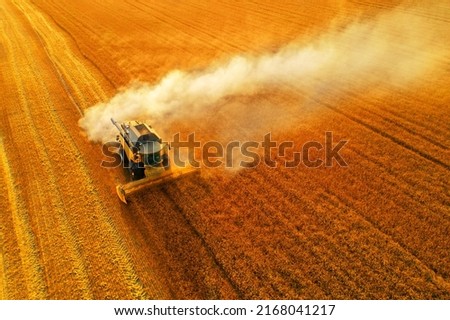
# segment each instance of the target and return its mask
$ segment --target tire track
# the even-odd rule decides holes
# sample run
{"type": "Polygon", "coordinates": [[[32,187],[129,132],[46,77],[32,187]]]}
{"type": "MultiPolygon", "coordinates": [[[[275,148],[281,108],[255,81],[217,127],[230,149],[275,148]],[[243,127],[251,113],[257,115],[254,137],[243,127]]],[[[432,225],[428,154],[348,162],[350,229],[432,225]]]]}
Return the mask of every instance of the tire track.
{"type": "Polygon", "coordinates": [[[339,108],[335,107],[328,103],[314,98],[312,98],[315,102],[326,107],[356,123],[377,134],[387,139],[425,159],[446,170],[450,172],[450,165],[449,165],[425,152],[424,152],[405,142],[405,141],[378,128],[357,117],[353,116],[348,113],[343,111],[339,108]]]}
{"type": "MultiPolygon", "coordinates": [[[[343,252],[337,255],[333,252],[333,244],[327,236],[318,232],[314,232],[308,233],[300,229],[291,219],[288,214],[294,214],[301,210],[302,214],[313,214],[314,211],[308,203],[306,207],[302,205],[298,206],[302,209],[291,207],[291,210],[285,210],[290,207],[283,191],[284,187],[281,183],[275,187],[271,182],[279,180],[273,176],[269,177],[257,169],[256,173],[251,175],[251,180],[242,185],[253,186],[260,185],[265,186],[263,193],[255,188],[248,188],[246,193],[253,199],[261,199],[257,207],[262,211],[266,213],[269,223],[282,223],[283,227],[282,229],[288,231],[290,235],[286,239],[292,237],[297,246],[308,253],[312,259],[321,266],[322,272],[326,272],[329,278],[334,280],[324,284],[321,287],[324,292],[328,293],[330,297],[335,297],[338,299],[348,297],[361,297],[363,294],[362,287],[355,282],[356,278],[349,276],[348,269],[345,267],[346,259],[340,259],[343,252]],[[275,203],[265,202],[266,198],[277,199],[275,203]],[[338,256],[339,263],[333,260],[338,256]]],[[[271,175],[270,169],[264,171],[271,175]]],[[[242,175],[242,178],[248,179],[247,175],[242,175]]]]}
{"type": "MultiPolygon", "coordinates": [[[[394,120],[377,112],[371,109],[378,109],[380,102],[374,102],[371,100],[354,92],[342,88],[339,92],[335,92],[331,89],[330,95],[342,96],[342,94],[356,102],[353,104],[360,106],[359,109],[366,113],[370,114],[369,119],[374,119],[379,118],[383,121],[402,129],[404,131],[411,135],[416,136],[445,151],[449,150],[449,147],[445,145],[433,138],[420,133],[417,128],[412,128],[406,125],[401,123],[398,119],[394,120]]],[[[424,123],[415,126],[419,126],[423,130],[429,129],[422,124],[424,123]]],[[[363,115],[358,115],[358,118],[364,118],[363,115]]],[[[406,121],[404,118],[402,120],[406,121]]]]}
{"type": "MultiPolygon", "coordinates": [[[[19,248],[20,259],[23,265],[22,269],[24,273],[29,299],[45,299],[47,296],[47,288],[44,274],[42,270],[36,241],[27,212],[23,205],[23,201],[18,198],[19,191],[17,189],[15,180],[10,166],[10,162],[6,156],[7,152],[3,142],[3,138],[0,137],[0,162],[4,178],[2,179],[5,183],[8,196],[9,207],[13,222],[14,233],[18,242],[19,248]]],[[[4,284],[2,284],[2,289],[4,288],[4,284]]],[[[2,251],[6,249],[2,247],[2,251]]]]}
{"type": "MultiPolygon", "coordinates": [[[[255,246],[251,252],[245,253],[249,256],[247,270],[242,270],[243,274],[236,275],[233,271],[234,264],[230,264],[229,258],[227,254],[219,250],[215,254],[221,262],[225,271],[230,274],[230,278],[236,278],[235,282],[239,286],[245,288],[248,284],[245,282],[250,282],[255,289],[260,289],[264,288],[265,296],[258,295],[261,297],[269,298],[279,297],[280,292],[278,287],[283,287],[283,284],[276,282],[273,276],[274,271],[268,266],[272,263],[268,261],[268,265],[262,267],[256,262],[265,260],[259,246],[255,246]],[[245,276],[249,271],[253,272],[253,280],[245,276]],[[266,287],[271,286],[271,291],[266,287]],[[243,277],[248,280],[242,280],[243,277]]],[[[236,195],[236,199],[227,199],[228,206],[219,205],[218,210],[223,211],[231,205],[239,208],[241,205],[238,201],[244,192],[251,208],[253,208],[252,215],[258,215],[258,225],[273,225],[274,220],[282,221],[284,227],[289,231],[293,231],[292,226],[287,225],[282,217],[280,212],[277,211],[278,205],[272,205],[266,201],[267,193],[262,193],[258,190],[249,189],[242,186],[251,186],[254,184],[244,183],[246,177],[241,177],[235,184],[240,186],[236,191],[234,185],[227,189],[227,193],[231,195],[236,195]]],[[[202,208],[211,208],[217,203],[225,203],[216,194],[211,203],[205,203],[201,202],[201,195],[196,200],[189,196],[184,195],[188,192],[179,191],[174,189],[172,195],[173,199],[177,199],[178,206],[185,212],[191,211],[198,212],[198,214],[189,214],[193,217],[187,217],[191,222],[193,228],[204,237],[208,234],[209,241],[212,245],[217,241],[213,240],[218,237],[223,241],[219,234],[215,234],[213,231],[205,232],[205,226],[210,226],[208,229],[221,230],[220,222],[214,222],[214,217],[208,217],[202,210],[202,208]],[[213,228],[209,225],[214,225],[218,224],[213,228]]],[[[288,236],[283,237],[284,241],[294,242],[297,247],[305,248],[301,254],[308,254],[303,260],[317,259],[306,244],[304,236],[300,236],[296,230],[288,236]]],[[[311,279],[302,274],[298,280],[318,292],[321,296],[325,294],[324,288],[313,283],[311,279]]],[[[288,253],[278,252],[271,257],[288,261],[298,261],[299,257],[290,258],[288,253]]],[[[182,190],[192,190],[198,183],[188,183],[187,185],[183,184],[182,190]]],[[[244,298],[255,298],[250,293],[249,288],[246,288],[244,298]]],[[[242,250],[247,250],[244,244],[247,236],[240,238],[243,242],[242,250]]],[[[299,291],[295,294],[289,298],[299,298],[299,291]]],[[[217,249],[208,244],[214,253],[217,249]]],[[[254,230],[258,230],[258,226],[254,226],[254,230]]],[[[272,230],[274,237],[276,232],[272,230]]],[[[282,229],[277,229],[279,233],[282,229]]],[[[258,240],[254,238],[254,243],[258,240]]],[[[238,254],[233,251],[233,255],[238,254]]]]}
{"type": "Polygon", "coordinates": [[[348,145],[347,148],[355,153],[360,158],[372,164],[372,167],[376,167],[383,172],[378,177],[383,179],[383,184],[387,184],[392,187],[393,190],[401,190],[403,194],[407,196],[417,207],[422,206],[427,203],[429,209],[436,217],[443,218],[450,221],[450,213],[447,214],[441,210],[438,210],[433,202],[436,202],[440,204],[444,207],[450,205],[449,200],[446,199],[445,195],[440,194],[430,191],[428,191],[429,185],[423,184],[421,180],[415,181],[406,178],[380,161],[358,149],[348,145]],[[422,197],[418,200],[417,193],[418,185],[422,191],[423,190],[427,191],[427,198],[425,201],[422,197]]]}
{"type": "MultiPolygon", "coordinates": [[[[313,102],[324,107],[325,107],[357,124],[362,126],[371,131],[385,138],[425,159],[446,170],[450,172],[450,165],[433,156],[428,153],[421,150],[417,148],[400,138],[381,129],[376,126],[371,124],[364,120],[345,111],[340,108],[333,105],[323,99],[313,96],[308,96],[308,99],[313,102]]],[[[285,88],[289,91],[293,93],[298,94],[295,88],[291,85],[287,83],[282,82],[285,88]]],[[[433,141],[432,145],[433,144],[440,144],[433,141]]],[[[442,145],[444,148],[448,148],[446,146],[442,145]]]]}
{"type": "Polygon", "coordinates": [[[141,234],[164,258],[161,264],[162,272],[166,274],[170,290],[174,299],[182,299],[188,296],[195,299],[236,299],[237,295],[232,286],[222,274],[215,264],[207,249],[203,246],[200,238],[196,236],[192,229],[180,215],[181,214],[171,201],[166,198],[165,191],[158,189],[149,194],[140,193],[135,195],[136,201],[132,201],[130,205],[137,219],[134,223],[141,234]],[[148,212],[148,208],[144,203],[152,203],[152,212],[148,212]]]}
{"type": "MultiPolygon", "coordinates": [[[[441,241],[434,239],[434,244],[442,242],[441,246],[445,246],[445,235],[448,228],[448,219],[440,215],[428,215],[415,212],[420,210],[411,211],[403,204],[390,205],[385,203],[395,199],[398,203],[399,195],[394,195],[395,190],[389,191],[384,183],[375,184],[376,180],[372,182],[364,182],[353,176],[339,178],[344,181],[347,181],[349,185],[354,185],[363,186],[370,191],[371,196],[367,196],[349,199],[348,195],[356,193],[349,187],[332,192],[338,188],[331,186],[325,189],[325,191],[340,199],[346,199],[345,204],[363,218],[369,222],[377,229],[388,237],[391,238],[410,254],[421,261],[426,267],[438,277],[445,277],[448,271],[444,268],[439,268],[437,263],[433,259],[427,260],[428,254],[433,247],[433,243],[424,244],[414,239],[406,239],[404,232],[410,233],[415,229],[411,227],[411,223],[417,228],[422,229],[431,235],[430,230],[436,231],[436,237],[441,237],[441,241]],[[379,207],[384,208],[380,210],[376,208],[366,211],[363,203],[370,203],[375,198],[379,198],[379,207]],[[383,218],[388,216],[390,223],[383,222],[383,218]],[[381,192],[379,186],[381,185],[384,187],[381,192]],[[386,197],[384,194],[392,195],[392,197],[386,197]],[[386,215],[385,211],[393,213],[386,215]],[[365,202],[360,203],[361,200],[365,202]]],[[[439,253],[443,254],[442,259],[445,259],[445,248],[439,253]]],[[[424,208],[422,204],[419,208],[424,208]]],[[[440,251],[434,250],[437,253],[440,251]]]]}
{"type": "Polygon", "coordinates": [[[195,236],[199,239],[203,246],[206,250],[209,256],[218,268],[220,272],[226,280],[231,286],[237,295],[237,299],[241,299],[245,296],[243,293],[230,276],[221,262],[217,257],[214,252],[214,251],[211,247],[207,242],[203,235],[193,226],[191,222],[187,217],[182,207],[181,208],[178,204],[171,196],[167,191],[163,189],[162,192],[166,197],[174,206],[184,222],[195,236]]]}
{"type": "Polygon", "coordinates": [[[381,115],[376,112],[370,110],[365,108],[363,108],[364,111],[372,115],[373,116],[380,118],[384,121],[390,124],[402,129],[404,131],[410,134],[418,137],[443,150],[446,151],[450,149],[449,147],[425,135],[420,133],[416,130],[410,128],[400,123],[387,117],[381,115]]]}
{"type": "MultiPolygon", "coordinates": [[[[429,273],[433,274],[437,288],[442,289],[442,286],[448,289],[448,284],[442,276],[441,272],[435,269],[433,265],[419,258],[414,252],[414,247],[404,243],[396,235],[386,231],[375,218],[370,218],[368,212],[364,212],[353,205],[355,199],[347,199],[346,194],[351,194],[351,192],[341,192],[339,193],[332,191],[332,186],[325,186],[317,185],[314,194],[328,194],[332,198],[337,200],[351,211],[343,210],[335,211],[339,215],[332,219],[338,219],[340,227],[344,221],[351,221],[350,217],[360,217],[355,219],[355,221],[361,221],[379,234],[372,239],[388,239],[394,246],[398,246],[404,254],[414,260],[420,268],[423,274],[429,273]],[[339,221],[341,215],[345,215],[339,221]],[[345,197],[345,202],[342,198],[345,197]]],[[[296,184],[291,182],[299,176],[294,172],[287,171],[288,177],[285,178],[283,184],[279,184],[280,194],[289,194],[289,190],[296,190],[296,184]]],[[[307,201],[309,207],[316,211],[316,207],[320,206],[321,200],[319,199],[315,200],[310,197],[304,197],[300,195],[295,196],[303,201],[307,201]]],[[[371,262],[362,255],[358,259],[370,266],[371,262]]],[[[263,176],[263,178],[272,181],[276,179],[263,176]]],[[[374,191],[378,190],[372,186],[369,186],[374,191]]],[[[359,183],[351,181],[354,186],[359,183]]],[[[380,253],[384,249],[380,247],[380,253]]],[[[422,257],[426,253],[422,252],[422,257]]],[[[318,177],[319,181],[322,178],[318,177]]],[[[305,180],[310,180],[306,178],[305,180]]]]}
{"type": "Polygon", "coordinates": [[[398,111],[389,109],[378,104],[377,106],[379,110],[387,114],[390,114],[392,117],[404,122],[420,128],[429,132],[431,132],[438,136],[444,136],[447,134],[443,131],[439,130],[439,128],[435,126],[430,126],[426,127],[423,122],[418,121],[418,119],[407,117],[407,114],[403,114],[398,111]]]}
{"type": "Polygon", "coordinates": [[[377,223],[366,214],[355,207],[351,200],[346,197],[342,195],[338,195],[330,190],[325,190],[329,195],[333,197],[356,213],[372,225],[381,232],[387,237],[394,243],[400,247],[411,256],[415,259],[416,264],[427,270],[433,274],[433,278],[437,280],[438,283],[442,283],[445,288],[450,291],[450,285],[445,278],[442,277],[440,270],[438,270],[432,265],[430,263],[423,260],[415,253],[411,251],[411,248],[402,241],[396,237],[389,233],[384,232],[377,223]]]}
{"type": "MultiPolygon", "coordinates": [[[[383,239],[387,235],[367,221],[348,211],[344,216],[341,210],[330,216],[329,212],[335,212],[338,208],[329,199],[319,196],[327,192],[320,186],[316,186],[315,190],[306,197],[301,196],[301,191],[295,196],[300,202],[305,204],[299,206],[303,214],[308,214],[312,216],[316,216],[316,221],[313,225],[318,226],[317,230],[313,228],[308,234],[309,227],[304,227],[307,238],[311,239],[312,243],[319,241],[321,249],[314,252],[314,256],[325,255],[328,260],[322,262],[337,266],[339,271],[333,270],[332,272],[339,275],[338,279],[341,283],[347,285],[352,282],[352,287],[356,291],[353,294],[346,295],[361,298],[371,298],[366,295],[373,290],[363,290],[370,286],[375,286],[374,279],[378,279],[380,270],[374,267],[374,261],[361,254],[354,255],[348,249],[352,242],[347,238],[343,241],[336,243],[335,237],[339,235],[339,230],[345,229],[352,230],[352,226],[360,224],[362,229],[359,233],[363,239],[365,234],[375,233],[374,239],[383,239]],[[354,271],[364,274],[364,277],[355,276],[354,271]],[[338,261],[333,262],[333,258],[329,257],[338,257],[338,261]],[[334,229],[336,225],[339,225],[338,231],[334,229]],[[337,235],[332,233],[337,231],[337,235]]],[[[292,178],[280,179],[278,172],[268,169],[264,175],[262,172],[254,176],[258,177],[259,181],[256,185],[273,186],[269,188],[273,191],[269,194],[265,193],[270,198],[278,199],[279,207],[288,208],[289,200],[285,197],[294,191],[298,189],[292,178]],[[284,182],[275,187],[269,182],[281,180],[284,182]]],[[[287,215],[288,213],[292,214],[300,210],[294,208],[290,210],[280,210],[286,222],[286,226],[292,225],[292,218],[287,215]]],[[[385,249],[384,245],[377,249],[378,241],[373,240],[371,243],[371,254],[379,257],[381,252],[385,249]]],[[[401,274],[397,273],[395,276],[400,282],[401,274]]],[[[357,250],[363,250],[362,244],[357,244],[362,246],[357,250]]],[[[385,267],[382,273],[388,273],[385,267]]],[[[408,256],[410,252],[402,251],[408,256]]],[[[297,178],[299,174],[294,174],[297,178]]]]}

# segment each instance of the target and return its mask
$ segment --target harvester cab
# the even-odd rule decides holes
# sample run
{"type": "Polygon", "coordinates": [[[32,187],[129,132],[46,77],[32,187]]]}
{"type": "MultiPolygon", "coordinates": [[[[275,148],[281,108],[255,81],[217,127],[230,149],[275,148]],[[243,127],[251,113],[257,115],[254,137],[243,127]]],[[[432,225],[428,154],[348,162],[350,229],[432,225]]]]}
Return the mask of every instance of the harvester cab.
{"type": "Polygon", "coordinates": [[[124,163],[130,170],[132,180],[139,180],[154,175],[154,171],[163,169],[170,170],[169,152],[169,146],[165,143],[163,143],[161,138],[151,126],[143,122],[137,121],[131,121],[119,124],[111,118],[113,123],[119,131],[116,139],[120,144],[120,154],[124,163]]]}
{"type": "Polygon", "coordinates": [[[125,203],[127,203],[127,196],[141,189],[159,185],[179,178],[186,175],[198,172],[198,170],[179,170],[172,170],[169,155],[169,145],[163,142],[161,138],[153,128],[149,124],[139,121],[128,121],[120,123],[111,118],[112,122],[118,130],[117,140],[120,144],[119,153],[124,167],[129,169],[132,181],[124,185],[118,185],[116,188],[119,198],[125,203]]]}

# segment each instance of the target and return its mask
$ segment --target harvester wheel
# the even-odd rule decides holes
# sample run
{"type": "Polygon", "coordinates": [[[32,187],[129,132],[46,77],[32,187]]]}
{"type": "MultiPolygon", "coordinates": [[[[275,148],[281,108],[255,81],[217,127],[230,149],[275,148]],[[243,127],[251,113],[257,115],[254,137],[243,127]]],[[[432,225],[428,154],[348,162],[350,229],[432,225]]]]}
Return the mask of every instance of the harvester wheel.
{"type": "Polygon", "coordinates": [[[162,164],[165,169],[165,170],[169,170],[170,168],[170,160],[168,155],[166,154],[165,153],[162,157],[162,164]]]}
{"type": "Polygon", "coordinates": [[[132,166],[131,171],[132,180],[134,181],[139,180],[145,178],[145,169],[143,168],[141,168],[136,165],[137,166],[132,166]]]}

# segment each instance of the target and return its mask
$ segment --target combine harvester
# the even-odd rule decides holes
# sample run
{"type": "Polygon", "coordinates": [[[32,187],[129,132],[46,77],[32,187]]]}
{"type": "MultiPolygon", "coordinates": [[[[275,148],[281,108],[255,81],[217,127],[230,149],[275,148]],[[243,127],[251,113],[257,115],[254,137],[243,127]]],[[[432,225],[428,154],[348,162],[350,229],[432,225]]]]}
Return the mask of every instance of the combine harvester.
{"type": "Polygon", "coordinates": [[[199,169],[173,169],[170,163],[169,150],[170,148],[168,144],[162,142],[161,138],[149,124],[138,121],[130,121],[119,123],[111,118],[112,122],[120,132],[116,140],[120,143],[119,154],[125,167],[129,169],[131,175],[132,181],[126,184],[117,186],[116,190],[119,197],[122,202],[127,203],[127,197],[131,194],[141,190],[153,187],[188,176],[199,173],[199,169]]]}

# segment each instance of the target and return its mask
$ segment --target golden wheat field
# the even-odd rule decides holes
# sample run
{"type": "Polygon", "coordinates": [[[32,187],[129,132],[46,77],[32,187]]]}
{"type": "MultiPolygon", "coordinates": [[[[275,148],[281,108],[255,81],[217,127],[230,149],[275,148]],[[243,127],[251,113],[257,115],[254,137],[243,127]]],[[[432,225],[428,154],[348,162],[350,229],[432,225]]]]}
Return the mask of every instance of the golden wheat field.
{"type": "MultiPolygon", "coordinates": [[[[225,1],[81,0],[0,0],[0,299],[450,299],[450,2],[350,0],[225,1]],[[204,168],[200,175],[134,194],[127,206],[117,199],[115,185],[126,178],[122,170],[100,167],[103,157],[101,143],[92,140],[80,122],[93,105],[106,104],[118,93],[143,83],[155,91],[169,82],[165,76],[175,69],[185,83],[199,78],[206,70],[216,70],[207,87],[199,87],[205,98],[175,85],[176,107],[151,125],[166,135],[195,133],[201,141],[260,140],[269,131],[277,141],[292,141],[296,144],[323,140],[326,132],[332,132],[336,142],[342,139],[348,141],[341,154],[349,166],[287,167],[282,165],[272,168],[264,165],[238,170],[204,168]],[[249,69],[239,82],[229,70],[240,62],[249,69]],[[226,79],[229,90],[213,100],[210,88],[221,88],[226,79]]],[[[281,164],[282,158],[274,154],[274,162],[281,164]]]]}

